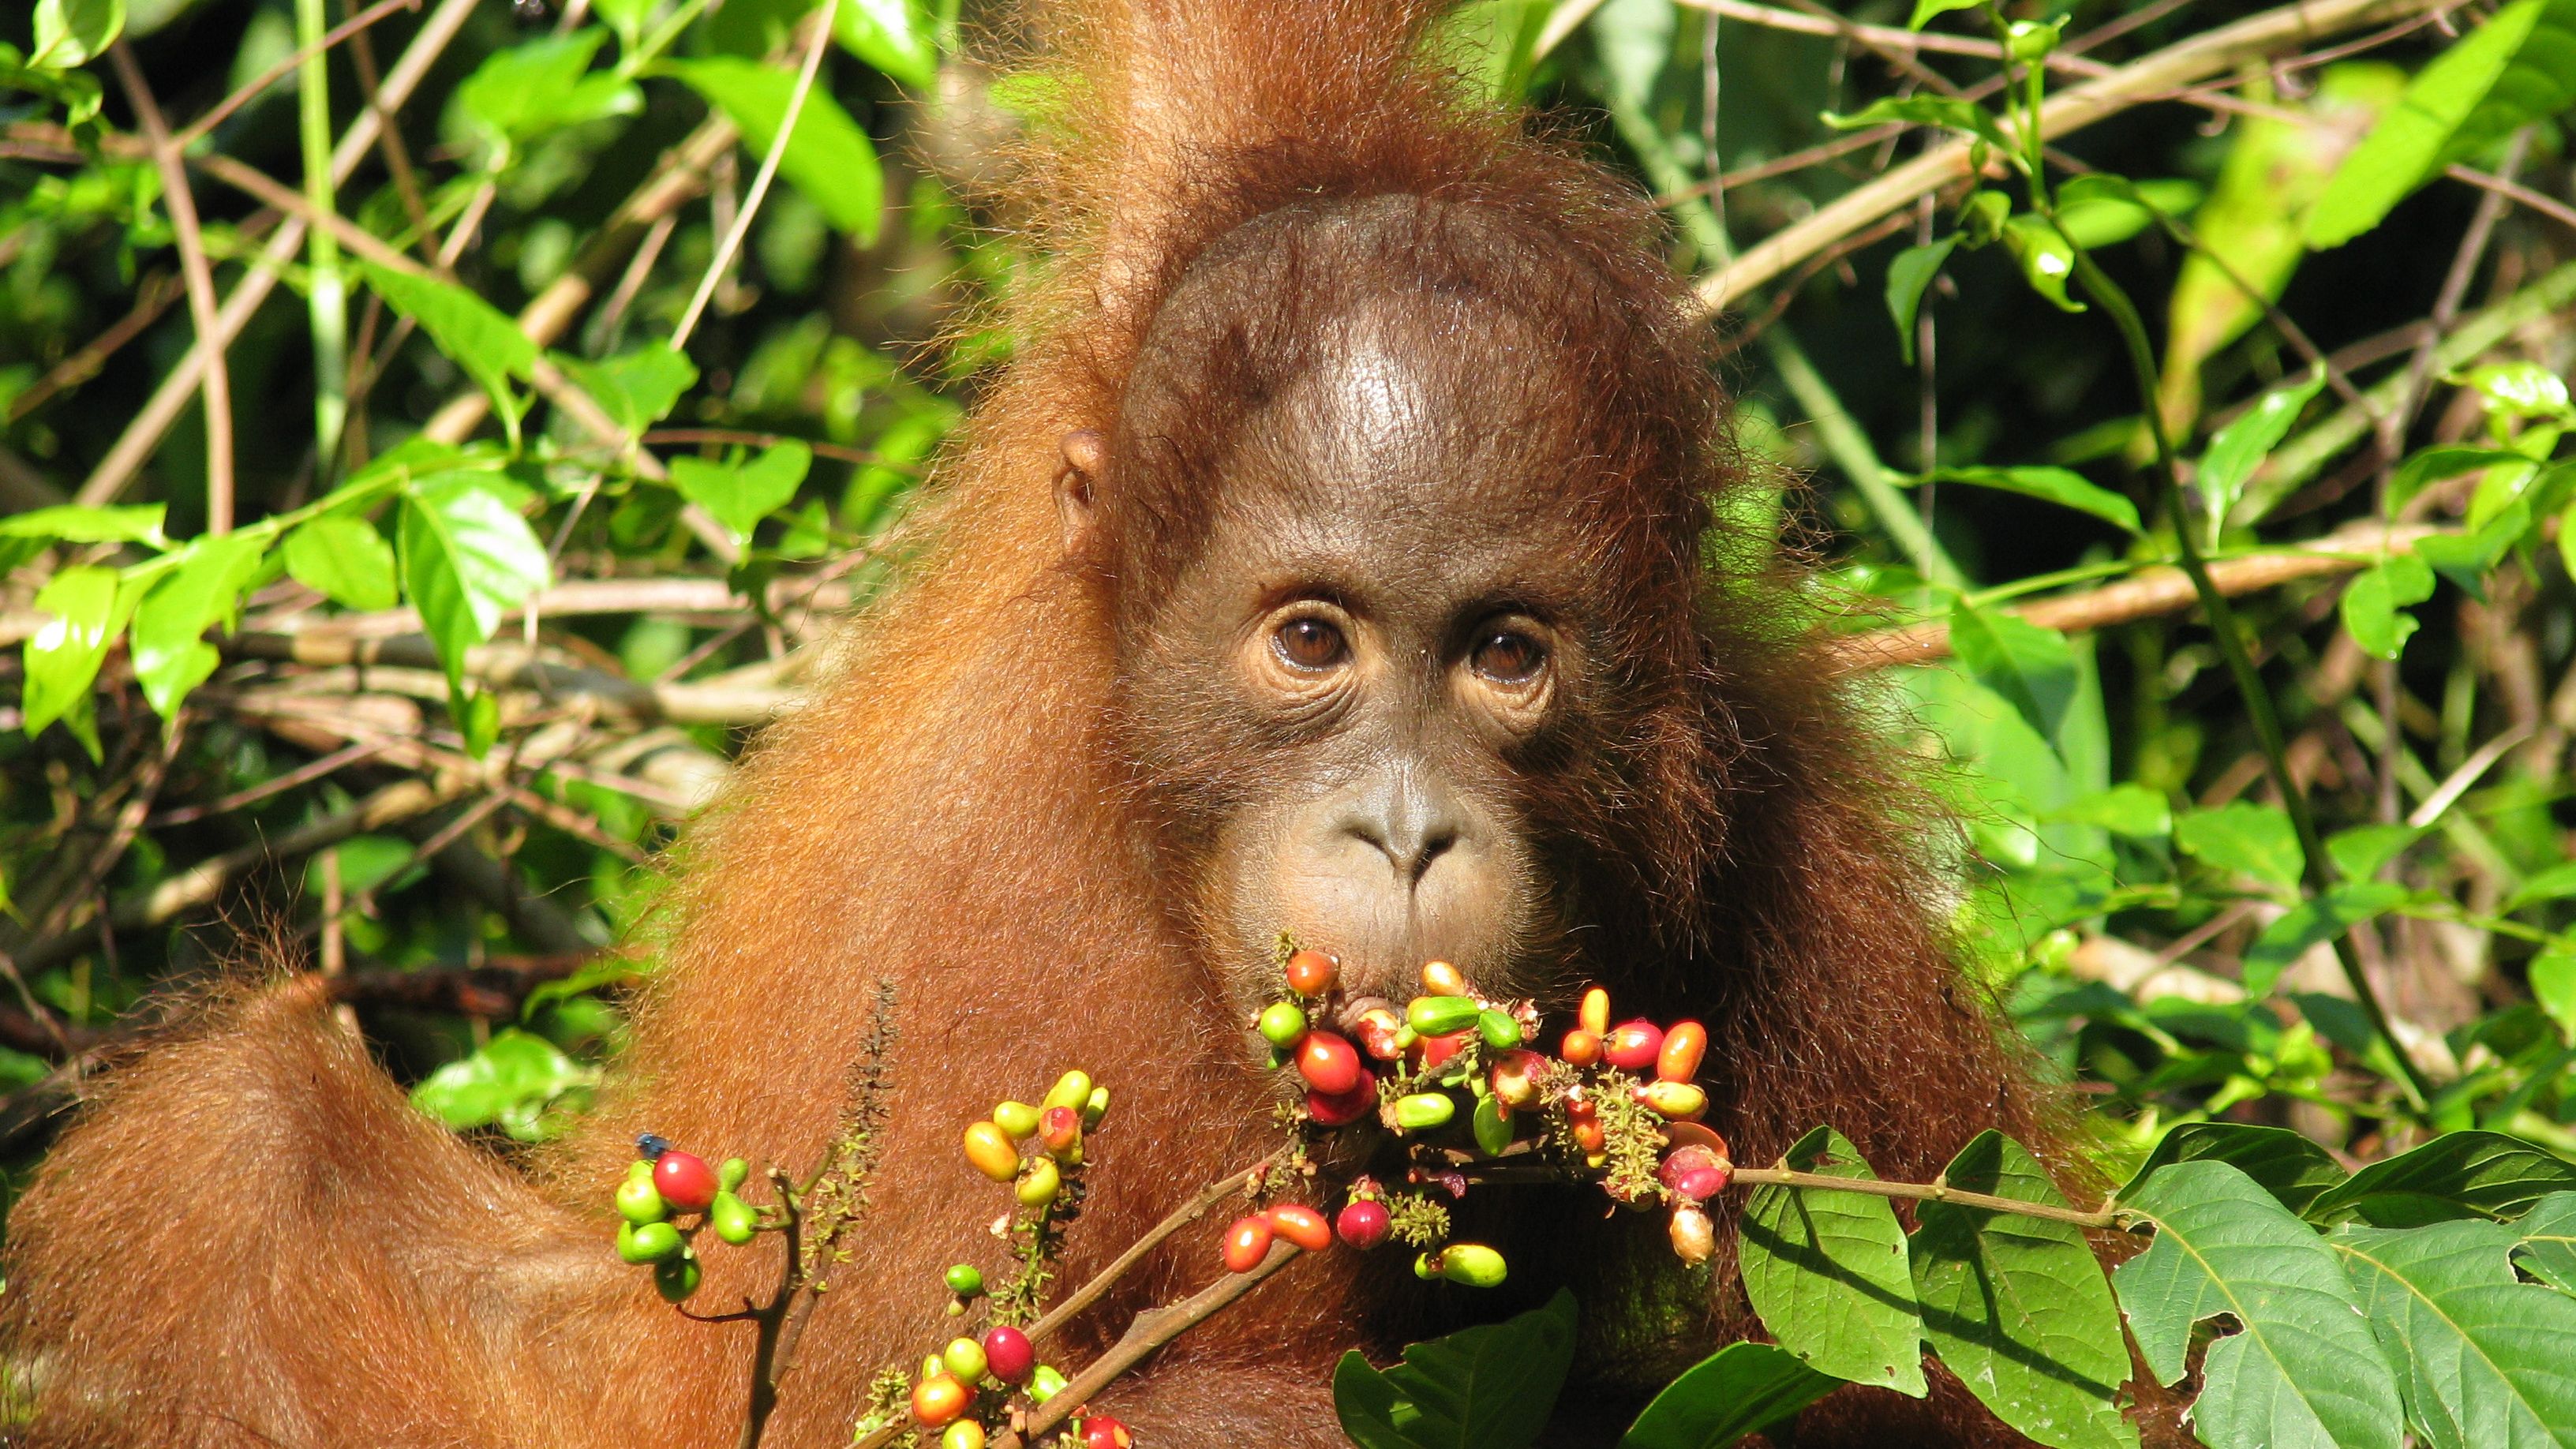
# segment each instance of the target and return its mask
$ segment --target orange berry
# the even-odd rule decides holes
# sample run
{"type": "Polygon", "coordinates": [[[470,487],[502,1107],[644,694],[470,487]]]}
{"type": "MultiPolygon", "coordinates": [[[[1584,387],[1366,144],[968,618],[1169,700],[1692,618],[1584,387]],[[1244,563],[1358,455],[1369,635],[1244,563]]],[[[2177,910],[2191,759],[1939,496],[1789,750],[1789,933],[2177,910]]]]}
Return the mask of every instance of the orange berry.
{"type": "Polygon", "coordinates": [[[1462,997],[1470,994],[1468,984],[1462,972],[1452,964],[1441,960],[1425,962],[1420,971],[1421,986],[1426,995],[1462,997]]]}
{"type": "Polygon", "coordinates": [[[1578,1028],[1565,1033],[1558,1056],[1572,1066],[1583,1067],[1592,1065],[1601,1059],[1602,1043],[1598,1034],[1578,1028]]]}
{"type": "Polygon", "coordinates": [[[974,1389],[945,1373],[926,1377],[913,1389],[910,1402],[914,1418],[925,1426],[936,1428],[957,1420],[973,1401],[974,1389]]]}
{"type": "Polygon", "coordinates": [[[1222,1253],[1224,1264],[1230,1272],[1239,1273],[1249,1272],[1260,1264],[1269,1252],[1274,1234],[1272,1223],[1260,1213],[1237,1219],[1226,1231],[1222,1253]]]}
{"type": "Polygon", "coordinates": [[[1319,1252],[1330,1246],[1333,1238],[1333,1227],[1319,1211],[1301,1204],[1283,1203],[1268,1208],[1265,1215],[1277,1236],[1285,1239],[1304,1251],[1319,1252]]]}
{"type": "Polygon", "coordinates": [[[1673,1025],[1666,1033],[1655,1063],[1656,1076],[1666,1082],[1689,1082],[1697,1075],[1708,1041],[1706,1029],[1696,1021],[1684,1020],[1673,1025]]]}
{"type": "Polygon", "coordinates": [[[1320,996],[1332,989],[1338,976],[1338,962],[1320,950],[1302,949],[1292,953],[1284,964],[1284,973],[1290,989],[1304,996],[1320,996]]]}

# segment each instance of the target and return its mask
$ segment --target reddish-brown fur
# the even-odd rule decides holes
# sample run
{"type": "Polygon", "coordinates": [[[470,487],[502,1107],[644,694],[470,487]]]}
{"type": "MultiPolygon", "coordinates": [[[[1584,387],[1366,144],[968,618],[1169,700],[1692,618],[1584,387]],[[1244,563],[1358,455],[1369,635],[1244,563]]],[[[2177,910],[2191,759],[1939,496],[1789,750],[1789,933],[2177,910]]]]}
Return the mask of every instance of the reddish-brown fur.
{"type": "MultiPolygon", "coordinates": [[[[717,1445],[733,1440],[745,1395],[752,1329],[685,1322],[609,1252],[608,1198],[639,1130],[808,1172],[829,1139],[879,980],[898,986],[893,1111],[866,1219],[809,1332],[770,1443],[844,1443],[869,1379],[948,1336],[937,1269],[962,1257],[991,1262],[999,1192],[961,1167],[956,1135],[998,1095],[1027,1095],[1080,1064],[1116,1093],[1066,1274],[1084,1276],[1196,1185],[1267,1150],[1276,1081],[1253,1066],[1127,773],[1113,703],[1114,587],[1067,565],[1053,490],[1068,429],[1113,429],[1131,362],[1159,301],[1198,253],[1243,222],[1296,202],[1406,193],[1487,212],[1556,246],[1627,304],[1582,325],[1627,449],[1653,468],[1604,493],[1602,566],[1631,568],[1641,694],[1610,759],[1583,762],[1555,822],[1595,858],[1584,891],[1608,932],[1591,953],[1628,1009],[1709,1021],[1719,1123],[1747,1160],[1767,1159],[1813,1123],[1834,1123],[1888,1176],[1927,1178],[1984,1126],[2045,1140],[2043,1116],[1936,924],[1926,827],[1769,582],[1698,578],[1699,492],[1722,484],[1713,388],[1640,202],[1599,173],[1471,108],[1411,59],[1429,6],[1404,0],[1107,0],[1048,21],[1079,82],[1032,169],[1039,233],[1064,273],[1020,318],[1030,339],[980,411],[941,500],[918,579],[850,632],[809,705],[771,730],[686,849],[666,952],[607,1101],[526,1180],[411,1114],[357,1044],[292,994],[248,998],[116,1075],[11,1219],[5,1329],[10,1372],[34,1391],[28,1444],[717,1445]]],[[[1335,1443],[1328,1367],[1346,1346],[1385,1350],[1475,1301],[1341,1252],[1301,1262],[1106,1399],[1152,1449],[1335,1443]]],[[[1611,1311],[1670,1259],[1570,1197],[1486,1225],[1525,1244],[1516,1281],[1574,1278],[1603,1311],[1592,1353],[1613,1394],[1750,1325],[1730,1280],[1644,1338],[1611,1311]]],[[[1795,1441],[1980,1442],[1990,1433],[1952,1386],[1930,1411],[1881,1393],[1826,1406],[1795,1441]]],[[[1214,1269],[1213,1227],[1166,1252],[1053,1358],[1080,1358],[1140,1307],[1197,1287],[1214,1269]]],[[[702,1306],[729,1304],[775,1277],[767,1252],[711,1252],[702,1306]]]]}

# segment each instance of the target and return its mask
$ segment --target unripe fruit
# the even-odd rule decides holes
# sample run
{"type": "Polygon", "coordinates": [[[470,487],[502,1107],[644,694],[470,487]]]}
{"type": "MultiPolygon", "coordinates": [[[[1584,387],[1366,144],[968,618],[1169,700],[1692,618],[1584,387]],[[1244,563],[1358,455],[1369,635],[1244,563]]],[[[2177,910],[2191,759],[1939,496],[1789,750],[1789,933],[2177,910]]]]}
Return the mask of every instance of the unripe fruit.
{"type": "Polygon", "coordinates": [[[1471,1131],[1479,1150],[1490,1156],[1498,1156],[1511,1144],[1513,1133],[1507,1112],[1497,1100],[1491,1097],[1477,1099],[1471,1118],[1471,1131]]]}
{"type": "Polygon", "coordinates": [[[989,1329],[983,1334],[982,1345],[988,1372],[1005,1383],[1019,1384],[1029,1380],[1036,1366],[1034,1347],[1023,1330],[1003,1324],[989,1329]]]}
{"type": "Polygon", "coordinates": [[[1673,1210],[1668,1227],[1668,1236],[1675,1253],[1687,1264],[1696,1265],[1704,1262],[1713,1254],[1715,1245],[1713,1223],[1707,1214],[1696,1206],[1684,1205],[1673,1210]]]}
{"type": "Polygon", "coordinates": [[[1605,989],[1595,986],[1586,991],[1581,1001],[1578,1013],[1578,1028],[1597,1038],[1607,1035],[1609,1028],[1609,997],[1605,989]]]}
{"type": "Polygon", "coordinates": [[[1707,1030],[1697,1021],[1684,1020],[1676,1023],[1668,1030],[1656,1059],[1655,1069],[1658,1079],[1671,1082],[1690,1082],[1698,1072],[1707,1044],[1707,1030]]]}
{"type": "Polygon", "coordinates": [[[1479,1013],[1476,1024],[1478,1031],[1488,1046],[1499,1050],[1517,1046],[1522,1039],[1520,1024],[1510,1013],[1489,1009],[1479,1013]]]}
{"type": "Polygon", "coordinates": [[[701,1284],[703,1275],[701,1264],[693,1255],[684,1255],[670,1258],[658,1264],[654,1271],[654,1281],[657,1292],[667,1303],[678,1304],[693,1296],[701,1284]]]}
{"type": "Polygon", "coordinates": [[[1469,1243],[1453,1243],[1442,1249],[1439,1255],[1438,1270],[1441,1277],[1464,1286],[1484,1288],[1499,1285],[1507,1275],[1507,1267],[1501,1254],[1491,1247],[1469,1243]]]}
{"type": "Polygon", "coordinates": [[[1400,1057],[1406,1044],[1397,1038],[1405,1029],[1401,1020],[1391,1009],[1374,1007],[1362,1012],[1354,1029],[1360,1046],[1373,1059],[1392,1062],[1400,1057]]]}
{"type": "Polygon", "coordinates": [[[1044,1404],[1067,1386],[1068,1381],[1061,1371],[1050,1365],[1041,1364],[1032,1371],[1028,1386],[1028,1392],[1032,1401],[1038,1404],[1044,1404]]]}
{"type": "Polygon", "coordinates": [[[727,1191],[738,1191],[749,1176],[749,1166],[746,1160],[738,1158],[727,1158],[718,1168],[719,1187],[727,1191]]]}
{"type": "Polygon", "coordinates": [[[715,1171],[700,1157],[678,1149],[666,1149],[654,1163],[654,1185],[669,1207],[682,1212],[704,1211],[720,1188],[715,1171]]]}
{"type": "Polygon", "coordinates": [[[1053,1159],[1038,1158],[1014,1187],[1015,1198],[1021,1205],[1032,1209],[1045,1207],[1056,1199],[1061,1189],[1061,1175],[1053,1159]]]}
{"type": "Polygon", "coordinates": [[[1308,1033],[1296,1048],[1294,1059],[1298,1072],[1317,1092],[1336,1097],[1352,1092],[1366,1072],[1356,1050],[1347,1039],[1329,1032],[1314,1031],[1308,1033]]]}
{"type": "Polygon", "coordinates": [[[1047,1109],[1042,1115],[1039,1136],[1049,1152],[1062,1161],[1078,1163],[1080,1159],[1081,1133],[1081,1113],[1075,1107],[1055,1107],[1047,1109]]]}
{"type": "Polygon", "coordinates": [[[1337,980],[1338,964],[1330,955],[1311,949],[1301,949],[1290,954],[1283,967],[1287,984],[1291,990],[1308,997],[1320,996],[1331,990],[1337,980]]]}
{"type": "Polygon", "coordinates": [[[984,1278],[979,1268],[969,1263],[958,1263],[945,1270],[944,1281],[951,1292],[961,1297],[971,1298],[980,1294],[984,1287],[984,1278]]]}
{"type": "Polygon", "coordinates": [[[1042,1118],[1045,1109],[1060,1106],[1078,1109],[1085,1105],[1093,1090],[1093,1081],[1087,1073],[1077,1069],[1065,1072],[1039,1103],[1042,1118]]]}
{"type": "Polygon", "coordinates": [[[1335,1234],[1350,1248],[1365,1251],[1383,1243],[1391,1225],[1388,1212],[1381,1202],[1374,1200],[1358,1200],[1347,1204],[1336,1217],[1335,1234]]]}
{"type": "Polygon", "coordinates": [[[996,1123],[981,1121],[969,1125],[963,1134],[962,1145],[967,1160],[977,1170],[996,1182],[1010,1182],[1018,1175],[1020,1157],[1009,1136],[996,1123]]]}
{"type": "Polygon", "coordinates": [[[988,1367],[987,1355],[982,1345],[974,1339],[960,1336],[946,1344],[941,1355],[941,1361],[947,1372],[962,1384],[972,1385],[981,1380],[988,1367]]]}
{"type": "Polygon", "coordinates": [[[1455,1102],[1445,1093],[1432,1092],[1411,1094],[1398,1099],[1393,1107],[1398,1128],[1406,1130],[1423,1130],[1444,1125],[1454,1117],[1455,1102]]]}
{"type": "Polygon", "coordinates": [[[1329,1247],[1333,1239],[1333,1229],[1320,1212],[1304,1204],[1282,1203],[1268,1208],[1265,1214],[1275,1234],[1307,1252],[1321,1252],[1329,1247]]]}
{"type": "Polygon", "coordinates": [[[1431,1037],[1462,1031],[1474,1026],[1481,1009],[1473,999],[1460,996],[1424,996],[1414,998],[1406,1006],[1406,1023],[1422,1036],[1431,1037]]]}
{"type": "Polygon", "coordinates": [[[1457,1055],[1464,1045],[1468,1035],[1465,1031],[1443,1035],[1421,1037],[1417,1044],[1419,1048],[1419,1062],[1423,1070],[1435,1070],[1457,1055]]]}
{"type": "Polygon", "coordinates": [[[937,1428],[955,1421],[963,1414],[973,1399],[973,1389],[943,1372],[925,1376],[912,1391],[910,1405],[914,1418],[925,1426],[937,1428]]]}
{"type": "Polygon", "coordinates": [[[1422,988],[1426,995],[1460,997],[1469,995],[1468,983],[1457,967],[1445,961],[1433,960],[1422,965],[1420,976],[1422,988]]]}
{"type": "Polygon", "coordinates": [[[977,1420],[961,1418],[952,1422],[943,1430],[939,1443],[941,1449],[984,1449],[987,1441],[983,1426],[977,1420]]]}
{"type": "Polygon", "coordinates": [[[720,1191],[709,1208],[709,1224],[720,1240],[735,1246],[747,1244],[756,1236],[758,1219],[754,1209],[730,1191],[720,1191]]]}
{"type": "Polygon", "coordinates": [[[1667,1119],[1690,1120],[1705,1114],[1709,1105],[1705,1090],[1686,1082],[1659,1080],[1646,1084],[1641,1090],[1642,1099],[1649,1108],[1667,1119]]]}
{"type": "Polygon", "coordinates": [[[1327,1127],[1343,1126],[1359,1120],[1375,1110],[1378,1100],[1374,1075],[1363,1067],[1356,1085],[1347,1093],[1331,1094],[1310,1090],[1307,1095],[1307,1107],[1310,1117],[1319,1125],[1327,1127]]]}
{"type": "Polygon", "coordinates": [[[619,1257],[631,1264],[657,1263],[678,1253],[686,1246],[677,1229],[666,1221],[647,1224],[622,1223],[617,1233],[616,1246],[619,1257]]]}
{"type": "Polygon", "coordinates": [[[1225,1266],[1231,1272],[1240,1273],[1249,1272],[1261,1263],[1270,1249],[1274,1233],[1271,1223],[1262,1215],[1254,1214],[1236,1220],[1226,1231],[1222,1254],[1225,1266]]]}
{"type": "Polygon", "coordinates": [[[1417,1279],[1434,1280],[1439,1277],[1439,1261],[1435,1254],[1428,1252],[1417,1253],[1412,1266],[1417,1279]]]}
{"type": "Polygon", "coordinates": [[[1117,1419],[1103,1415],[1094,1415],[1083,1419],[1081,1429],[1083,1449],[1132,1449],[1134,1440],[1131,1431],[1117,1419]]]}
{"type": "Polygon", "coordinates": [[[649,1170],[641,1179],[631,1176],[618,1187],[615,1196],[616,1207],[621,1217],[628,1223],[639,1225],[662,1221],[668,1214],[667,1205],[652,1181],[649,1170]]]}
{"type": "Polygon", "coordinates": [[[1255,1025],[1260,1035],[1275,1047],[1284,1050],[1294,1047],[1307,1031],[1308,1021],[1305,1011],[1292,1002],[1283,1001],[1273,1003],[1261,1012],[1255,1025]]]}
{"type": "Polygon", "coordinates": [[[1111,1101],[1109,1090],[1104,1086],[1096,1086],[1088,1093],[1082,1108],[1082,1123],[1086,1131],[1096,1128],[1105,1116],[1111,1101]]]}
{"type": "Polygon", "coordinates": [[[1561,1041],[1559,1057],[1573,1067],[1589,1067],[1600,1060],[1602,1045],[1599,1035],[1579,1028],[1567,1032],[1561,1041]]]}
{"type": "Polygon", "coordinates": [[[990,1120],[1013,1140],[1024,1139],[1038,1130],[1041,1112],[1035,1106],[1014,1100],[1006,1100],[996,1104],[990,1120]]]}
{"type": "Polygon", "coordinates": [[[1507,1107],[1518,1110],[1534,1109],[1540,1102],[1538,1075],[1544,1066],[1544,1059],[1533,1051],[1516,1050],[1505,1053],[1495,1061],[1489,1078],[1494,1097],[1507,1107]]]}
{"type": "Polygon", "coordinates": [[[1665,1037],[1662,1030],[1646,1019],[1638,1018],[1615,1027],[1603,1040],[1602,1056],[1611,1066],[1633,1071],[1651,1069],[1656,1062],[1665,1037]]]}

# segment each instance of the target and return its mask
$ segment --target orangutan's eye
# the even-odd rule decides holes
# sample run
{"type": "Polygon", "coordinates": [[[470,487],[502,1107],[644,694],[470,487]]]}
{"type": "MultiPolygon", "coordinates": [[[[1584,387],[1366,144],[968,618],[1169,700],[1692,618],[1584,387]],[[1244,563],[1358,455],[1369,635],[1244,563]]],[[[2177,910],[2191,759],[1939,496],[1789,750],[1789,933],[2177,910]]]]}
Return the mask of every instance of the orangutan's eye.
{"type": "Polygon", "coordinates": [[[1295,668],[1310,671],[1328,670],[1346,662],[1350,652],[1347,641],[1341,630],[1327,620],[1311,616],[1300,616],[1284,622],[1274,634],[1274,648],[1282,659],[1295,668]]]}

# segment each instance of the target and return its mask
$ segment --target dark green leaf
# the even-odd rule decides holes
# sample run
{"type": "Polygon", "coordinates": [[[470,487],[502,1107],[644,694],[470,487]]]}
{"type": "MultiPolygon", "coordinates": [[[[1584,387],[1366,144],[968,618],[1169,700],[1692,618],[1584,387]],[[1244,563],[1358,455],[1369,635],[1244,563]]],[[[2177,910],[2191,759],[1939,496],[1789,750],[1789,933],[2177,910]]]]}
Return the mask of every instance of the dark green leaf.
{"type": "Polygon", "coordinates": [[[2561,1192],[2542,1197],[2513,1227],[2517,1239],[2516,1258],[2520,1265],[2544,1282],[2564,1292],[2576,1293],[2576,1192],[2561,1192]]]}
{"type": "Polygon", "coordinates": [[[2470,1219],[2405,1230],[2344,1227],[2326,1240],[2342,1256],[2363,1312],[2399,1376],[2409,1418],[2429,1449],[2539,1449],[2566,1444],[2576,1422],[2576,1299],[2547,1287],[2520,1283],[2509,1265],[2517,1234],[2506,1225],[2470,1219]]]}
{"type": "Polygon", "coordinates": [[[468,289],[430,277],[401,272],[369,263],[363,264],[369,284],[392,308],[417,322],[442,352],[475,380],[491,398],[515,446],[517,422],[524,410],[508,379],[527,380],[538,357],[537,347],[510,319],[468,289]]]}
{"type": "Polygon", "coordinates": [[[547,585],[551,573],[544,549],[515,506],[481,475],[452,475],[415,483],[405,498],[400,533],[400,556],[406,590],[433,641],[453,686],[461,679],[465,651],[489,638],[501,615],[547,585]]]}
{"type": "MultiPolygon", "coordinates": [[[[866,134],[825,88],[818,84],[808,90],[780,160],[779,172],[822,211],[835,227],[849,233],[862,246],[873,244],[881,217],[883,177],[877,153],[866,134]]],[[[727,115],[742,132],[747,149],[763,156],[782,127],[798,78],[793,72],[738,58],[718,56],[669,64],[669,69],[727,115]]]]}
{"type": "MultiPolygon", "coordinates": [[[[2138,1443],[2137,1430],[2123,1419],[2116,1399],[2131,1367],[2112,1291],[2081,1229],[2072,1224],[1934,1201],[1922,1202],[1909,1252],[1925,1336],[1941,1359],[1998,1419],[2050,1449],[2125,1449],[2138,1443]]],[[[2069,1206],[2041,1167],[2020,1145],[1991,1130],[1980,1134],[1945,1169],[1941,1179],[1953,1188],[2035,1204],[2069,1206]]]]}
{"type": "Polygon", "coordinates": [[[1954,130],[2004,151],[2011,149],[1993,114],[1973,101],[1918,93],[1913,96],[1881,98],[1856,114],[1823,113],[1822,121],[1837,129],[1858,129],[1896,122],[1954,130]]]}
{"type": "Polygon", "coordinates": [[[2135,505],[2123,496],[2092,484],[2068,469],[2047,466],[1941,468],[1913,481],[1958,483],[2016,493],[2084,512],[2135,534],[2142,530],[2135,505]]]}
{"type": "Polygon", "coordinates": [[[2003,612],[1979,609],[1963,596],[1954,602],[1950,615],[1950,638],[1955,655],[1977,681],[2010,703],[2044,741],[2055,742],[2074,696],[2078,673],[2073,652],[2063,635],[2003,612]]]}
{"type": "Polygon", "coordinates": [[[2530,1142],[2486,1131],[2460,1131],[2441,1135],[2405,1154],[2364,1167],[2339,1186],[2323,1194],[2306,1209],[2307,1218],[2322,1225],[2357,1222],[2386,1227],[2404,1227],[2470,1216],[2507,1217],[2517,1215],[2550,1193],[2576,1189],[2576,1165],[2530,1142]]]}
{"type": "Polygon", "coordinates": [[[1928,244],[1904,249],[1890,262],[1885,285],[1885,303],[1897,329],[1901,359],[1909,366],[1915,363],[1916,324],[1922,297],[1960,238],[1955,232],[1928,244]]]}
{"type": "Polygon", "coordinates": [[[2195,1324],[2230,1317],[2238,1328],[2210,1344],[2202,1363],[2203,1386],[2192,1410],[2196,1436],[2213,1449],[2400,1449],[2402,1412],[2396,1381],[2364,1321],[2337,1257],[2310,1228],[2235,1166],[2207,1159],[2164,1166],[2135,1186],[2126,1200],[2155,1227],[2150,1247],[2115,1270],[2115,1285],[2141,1354],[2160,1383],[2181,1379],[2195,1324]]]}
{"type": "Polygon", "coordinates": [[[2343,624],[2359,648],[2376,658],[2395,661],[2420,622],[2405,608],[2430,598],[2436,585],[2431,568],[2413,554],[2397,554],[2357,576],[2342,595],[2339,607],[2343,624]]]}
{"type": "Polygon", "coordinates": [[[2318,1195],[2342,1182],[2348,1175],[2325,1148],[2297,1132],[2277,1127],[2215,1122],[2183,1125],[2168,1132],[2119,1194],[2124,1202],[2159,1169],[2178,1162],[2213,1160],[2230,1164],[2293,1212],[2303,1211],[2318,1195]]]}
{"type": "MultiPolygon", "coordinates": [[[[1887,1199],[1872,1194],[1767,1185],[1755,1187],[1744,1209],[1739,1242],[1741,1277],[1753,1306],[1778,1343],[1821,1373],[1921,1396],[1927,1391],[1921,1365],[1921,1332],[1907,1260],[1906,1239],[1887,1199]]],[[[1821,1126],[1802,1137],[1781,1160],[1789,1169],[1866,1180],[1876,1176],[1848,1141],[1821,1126]]]]}
{"type": "Polygon", "coordinates": [[[131,637],[133,665],[148,702],[164,718],[172,717],[183,698],[213,672],[219,659],[215,650],[200,639],[207,627],[236,614],[242,593],[260,572],[265,539],[258,534],[236,533],[198,539],[181,554],[177,566],[159,579],[143,597],[134,617],[131,637]]]}
{"type": "Polygon", "coordinates": [[[2350,929],[2404,903],[2411,896],[2407,887],[2388,881],[2364,880],[2342,882],[2322,897],[2303,899],[2264,928],[2246,950],[2242,960],[2243,983],[2249,997],[2259,999],[2269,994],[2281,971],[2311,948],[2342,938],[2350,929]]]}
{"type": "Polygon", "coordinates": [[[383,610],[397,603],[396,562],[392,548],[372,523],[346,515],[326,515],[308,520],[288,534],[283,545],[284,562],[290,576],[342,606],[355,610],[383,610]]]}
{"type": "Polygon", "coordinates": [[[1729,1345],[1684,1373],[1658,1393],[1619,1442],[1619,1449],[1724,1449],[1784,1421],[1838,1387],[1841,1381],[1812,1369],[1785,1350],[1766,1344],[1740,1342],[1729,1345]]]}
{"type": "Polygon", "coordinates": [[[2176,819],[2175,842],[2182,851],[2222,870],[2250,875],[2275,886],[2296,887],[2305,860],[2289,818],[2277,808],[2239,801],[2214,810],[2196,811],[2176,819]]]}
{"type": "Polygon", "coordinates": [[[1520,1449],[1537,1441],[1572,1362],[1576,1308],[1571,1294],[1561,1289],[1548,1305],[1497,1324],[1478,1326],[1406,1347],[1402,1364],[1380,1371],[1354,1351],[1343,1355],[1332,1383],[1337,1413],[1343,1431],[1363,1449],[1520,1449]]]}

